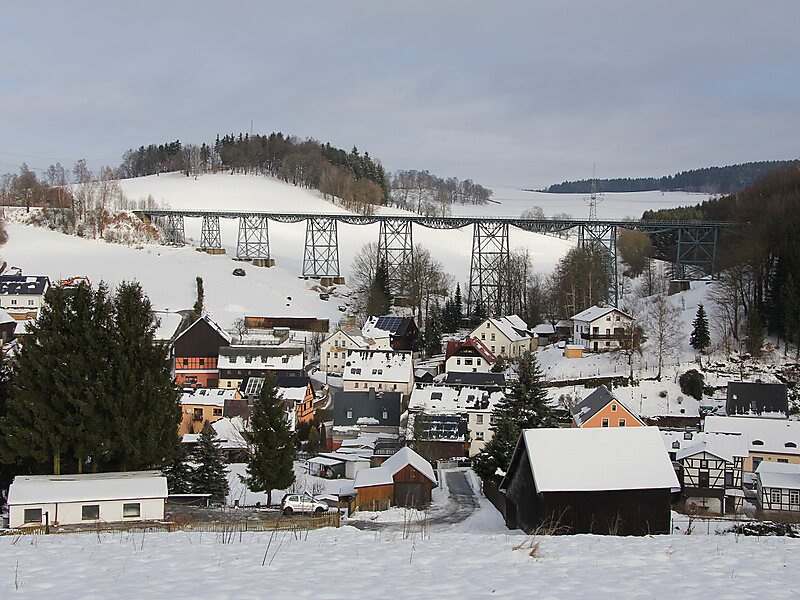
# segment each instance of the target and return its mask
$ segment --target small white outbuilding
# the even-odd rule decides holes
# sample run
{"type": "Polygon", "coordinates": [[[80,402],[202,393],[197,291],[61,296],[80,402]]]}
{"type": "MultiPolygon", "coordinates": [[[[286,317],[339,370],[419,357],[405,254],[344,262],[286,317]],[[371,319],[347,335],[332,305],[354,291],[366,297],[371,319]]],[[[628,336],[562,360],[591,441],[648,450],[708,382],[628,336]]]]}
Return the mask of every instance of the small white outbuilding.
{"type": "Polygon", "coordinates": [[[140,471],[92,474],[64,475],[16,476],[10,487],[8,498],[9,526],[13,528],[48,524],[55,525],[88,524],[111,522],[133,522],[163,519],[167,494],[167,479],[158,471],[140,471]]]}

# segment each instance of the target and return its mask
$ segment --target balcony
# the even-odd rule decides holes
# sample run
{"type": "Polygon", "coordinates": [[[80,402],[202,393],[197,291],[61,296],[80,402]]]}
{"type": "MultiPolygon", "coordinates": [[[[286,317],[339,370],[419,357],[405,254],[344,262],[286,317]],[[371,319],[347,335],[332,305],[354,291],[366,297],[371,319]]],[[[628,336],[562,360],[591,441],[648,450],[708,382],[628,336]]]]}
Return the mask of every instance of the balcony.
{"type": "Polygon", "coordinates": [[[586,340],[595,340],[599,341],[606,340],[613,340],[621,342],[625,341],[625,334],[622,330],[618,332],[609,334],[591,333],[581,333],[581,339],[586,340]]]}

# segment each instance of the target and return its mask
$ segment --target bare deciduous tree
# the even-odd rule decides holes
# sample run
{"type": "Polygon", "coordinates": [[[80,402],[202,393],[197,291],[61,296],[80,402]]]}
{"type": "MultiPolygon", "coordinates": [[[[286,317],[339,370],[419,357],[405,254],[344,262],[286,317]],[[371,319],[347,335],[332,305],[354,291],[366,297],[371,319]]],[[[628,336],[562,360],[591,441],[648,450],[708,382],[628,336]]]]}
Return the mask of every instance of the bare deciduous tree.
{"type": "Polygon", "coordinates": [[[672,305],[666,291],[662,290],[645,301],[647,303],[644,312],[645,323],[649,334],[648,338],[656,355],[658,368],[657,379],[661,380],[665,359],[675,354],[679,348],[681,331],[680,324],[680,309],[672,305]]]}

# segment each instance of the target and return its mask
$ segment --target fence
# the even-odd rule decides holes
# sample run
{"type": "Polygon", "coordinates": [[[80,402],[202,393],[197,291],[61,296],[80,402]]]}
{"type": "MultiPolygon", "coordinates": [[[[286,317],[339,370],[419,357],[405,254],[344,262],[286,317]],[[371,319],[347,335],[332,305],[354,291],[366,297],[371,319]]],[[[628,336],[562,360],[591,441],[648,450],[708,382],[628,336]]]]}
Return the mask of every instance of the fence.
{"type": "Polygon", "coordinates": [[[92,526],[58,527],[53,526],[47,527],[43,525],[10,530],[0,531],[0,536],[9,535],[27,535],[77,533],[102,533],[121,532],[130,533],[173,532],[177,531],[230,534],[244,532],[265,532],[281,531],[298,532],[330,527],[340,527],[340,515],[338,511],[332,511],[324,515],[305,518],[283,518],[268,520],[208,521],[210,522],[190,521],[185,523],[167,522],[157,522],[136,524],[130,523],[115,524],[111,523],[96,524],[92,526]]]}

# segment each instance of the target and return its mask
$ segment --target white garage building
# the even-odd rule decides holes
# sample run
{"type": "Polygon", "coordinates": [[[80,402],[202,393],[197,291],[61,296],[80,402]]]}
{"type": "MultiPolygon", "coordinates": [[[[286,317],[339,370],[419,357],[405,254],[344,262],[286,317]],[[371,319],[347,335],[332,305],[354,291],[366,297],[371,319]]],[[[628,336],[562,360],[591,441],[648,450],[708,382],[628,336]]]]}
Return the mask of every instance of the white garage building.
{"type": "Polygon", "coordinates": [[[166,478],[158,471],[127,472],[71,475],[16,476],[9,489],[8,501],[9,515],[9,526],[13,528],[49,524],[60,525],[159,520],[163,519],[165,503],[168,494],[166,478]]]}

